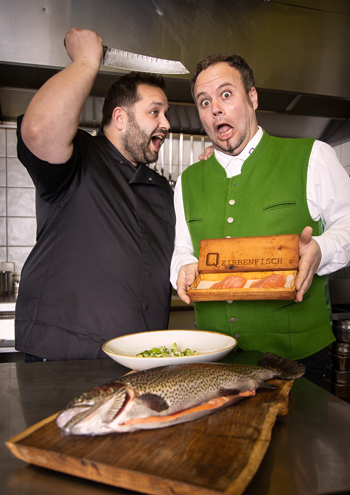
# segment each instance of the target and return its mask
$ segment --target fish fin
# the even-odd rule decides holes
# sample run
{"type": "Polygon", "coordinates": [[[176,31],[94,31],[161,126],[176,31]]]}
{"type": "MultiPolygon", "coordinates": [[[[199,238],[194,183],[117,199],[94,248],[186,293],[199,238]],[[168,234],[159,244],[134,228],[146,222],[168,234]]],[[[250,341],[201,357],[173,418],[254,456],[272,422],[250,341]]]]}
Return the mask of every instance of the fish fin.
{"type": "Polygon", "coordinates": [[[255,395],[255,391],[250,390],[233,396],[224,396],[213,398],[208,401],[193,407],[175,412],[169,415],[163,416],[149,416],[145,418],[133,418],[123,423],[123,431],[133,431],[137,429],[146,429],[159,428],[194,420],[211,414],[223,408],[234,404],[245,398],[247,398],[255,395]]]}
{"type": "Polygon", "coordinates": [[[149,393],[147,393],[137,396],[135,400],[143,402],[145,406],[157,412],[161,412],[169,408],[169,405],[165,399],[158,395],[149,393]]]}
{"type": "Polygon", "coordinates": [[[264,353],[260,360],[258,364],[275,372],[274,377],[278,378],[289,379],[293,379],[301,377],[305,372],[306,369],[304,365],[294,360],[282,357],[272,353],[264,353]]]}
{"type": "Polygon", "coordinates": [[[104,420],[106,423],[110,423],[116,416],[125,403],[126,395],[126,391],[125,387],[121,387],[114,393],[113,398],[113,399],[110,406],[106,412],[104,416],[104,420]]]}

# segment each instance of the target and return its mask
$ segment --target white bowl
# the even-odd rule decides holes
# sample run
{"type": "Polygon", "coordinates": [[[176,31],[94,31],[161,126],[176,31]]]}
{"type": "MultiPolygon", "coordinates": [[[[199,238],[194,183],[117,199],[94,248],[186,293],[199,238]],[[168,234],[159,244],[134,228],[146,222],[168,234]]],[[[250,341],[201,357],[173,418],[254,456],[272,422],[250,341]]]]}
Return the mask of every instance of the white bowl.
{"type": "Polygon", "coordinates": [[[226,355],[237,345],[237,341],[232,337],[228,335],[215,332],[195,330],[159,330],[126,335],[110,340],[103,344],[102,349],[107,355],[120,364],[128,368],[139,371],[156,367],[175,364],[217,361],[221,359],[226,355]],[[192,351],[198,351],[198,355],[178,357],[165,357],[161,358],[151,357],[136,357],[136,354],[155,347],[164,346],[168,348],[175,342],[182,351],[188,348],[192,351]]]}

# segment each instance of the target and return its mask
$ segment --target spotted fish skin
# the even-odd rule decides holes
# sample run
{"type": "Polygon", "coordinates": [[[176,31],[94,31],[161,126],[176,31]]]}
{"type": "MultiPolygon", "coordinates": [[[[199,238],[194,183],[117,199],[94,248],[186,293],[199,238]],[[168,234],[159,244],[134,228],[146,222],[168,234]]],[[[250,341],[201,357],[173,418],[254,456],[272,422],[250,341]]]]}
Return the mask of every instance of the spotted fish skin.
{"type": "Polygon", "coordinates": [[[256,389],[261,387],[272,388],[264,382],[273,378],[294,379],[304,375],[305,367],[299,363],[267,352],[262,357],[258,366],[231,364],[209,363],[185,364],[161,367],[129,374],[87,392],[75,398],[57,417],[57,424],[63,435],[72,435],[76,434],[95,435],[165,427],[200,418],[255,394],[256,389]]]}

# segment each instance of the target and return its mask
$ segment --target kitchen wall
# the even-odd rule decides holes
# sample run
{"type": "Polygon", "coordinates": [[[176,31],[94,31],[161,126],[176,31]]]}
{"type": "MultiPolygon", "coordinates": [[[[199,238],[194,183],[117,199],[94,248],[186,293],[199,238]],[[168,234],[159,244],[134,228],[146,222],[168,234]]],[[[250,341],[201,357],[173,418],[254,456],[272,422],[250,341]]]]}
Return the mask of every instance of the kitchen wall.
{"type": "Polygon", "coordinates": [[[349,141],[333,146],[334,149],[340,162],[344,167],[350,176],[350,141],[349,141]]]}

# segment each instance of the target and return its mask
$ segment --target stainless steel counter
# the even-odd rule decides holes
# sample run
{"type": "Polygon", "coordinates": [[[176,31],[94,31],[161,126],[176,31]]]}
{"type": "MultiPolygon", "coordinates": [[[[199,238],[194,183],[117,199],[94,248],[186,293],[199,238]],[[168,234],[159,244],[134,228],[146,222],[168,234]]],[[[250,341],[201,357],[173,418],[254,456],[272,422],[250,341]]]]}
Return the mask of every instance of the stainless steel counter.
{"type": "MultiPolygon", "coordinates": [[[[130,494],[135,493],[29,465],[15,458],[3,443],[25,429],[62,409],[76,394],[120,376],[129,370],[108,359],[97,360],[35,363],[10,363],[0,364],[0,394],[1,398],[0,415],[0,486],[2,495],[85,495],[130,494]]],[[[305,495],[350,493],[350,405],[305,379],[295,380],[290,396],[290,409],[287,416],[279,417],[273,429],[271,443],[260,467],[247,489],[244,495],[305,495]]]]}

